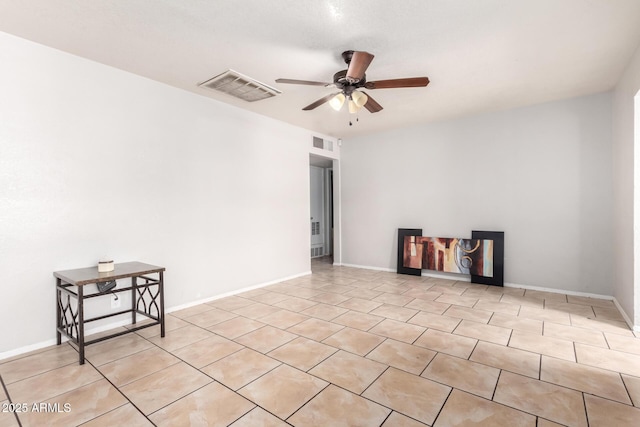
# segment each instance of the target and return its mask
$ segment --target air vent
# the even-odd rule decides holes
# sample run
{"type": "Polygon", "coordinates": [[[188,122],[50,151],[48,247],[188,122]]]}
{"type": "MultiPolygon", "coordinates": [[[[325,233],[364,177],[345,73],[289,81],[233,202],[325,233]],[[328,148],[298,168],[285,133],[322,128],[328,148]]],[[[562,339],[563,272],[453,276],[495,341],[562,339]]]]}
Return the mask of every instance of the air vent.
{"type": "Polygon", "coordinates": [[[316,148],[323,149],[329,151],[333,151],[333,141],[329,140],[323,140],[323,139],[319,137],[313,136],[313,147],[316,148]]]}
{"type": "Polygon", "coordinates": [[[227,70],[227,71],[204,82],[198,84],[198,86],[222,92],[240,99],[250,102],[256,101],[272,97],[282,93],[279,90],[264,84],[251,78],[241,74],[233,70],[227,70]]]}

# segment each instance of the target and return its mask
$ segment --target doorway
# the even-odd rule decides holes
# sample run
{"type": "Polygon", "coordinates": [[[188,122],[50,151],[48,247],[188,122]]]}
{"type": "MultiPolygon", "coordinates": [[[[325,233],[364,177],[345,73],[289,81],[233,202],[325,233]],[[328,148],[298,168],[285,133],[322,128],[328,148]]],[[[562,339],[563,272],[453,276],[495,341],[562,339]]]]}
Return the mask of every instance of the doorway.
{"type": "Polygon", "coordinates": [[[334,190],[334,174],[333,159],[310,154],[310,245],[310,257],[317,261],[324,261],[333,263],[334,247],[334,190]]]}

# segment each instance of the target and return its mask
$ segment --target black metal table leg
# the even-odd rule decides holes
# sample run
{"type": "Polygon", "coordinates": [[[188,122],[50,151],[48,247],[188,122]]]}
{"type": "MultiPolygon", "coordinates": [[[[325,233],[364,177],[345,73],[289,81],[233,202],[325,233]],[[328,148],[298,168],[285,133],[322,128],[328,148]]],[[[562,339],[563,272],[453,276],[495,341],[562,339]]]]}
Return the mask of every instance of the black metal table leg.
{"type": "Polygon", "coordinates": [[[131,278],[132,289],[131,292],[131,297],[132,319],[132,324],[134,325],[136,324],[137,298],[138,291],[137,286],[137,277],[135,276],[131,278]]]}
{"type": "Polygon", "coordinates": [[[165,325],[164,302],[164,290],[163,275],[163,271],[159,271],[159,282],[158,287],[159,285],[160,299],[160,307],[159,314],[161,326],[161,337],[165,337],[165,325]]]}
{"type": "Polygon", "coordinates": [[[79,361],[80,366],[85,363],[84,324],[84,320],[83,299],[84,301],[83,292],[83,286],[77,286],[78,293],[77,297],[78,311],[78,335],[79,361]]]}
{"type": "Polygon", "coordinates": [[[61,297],[62,297],[60,288],[61,286],[61,279],[56,278],[56,333],[57,345],[61,345],[61,334],[60,330],[62,326],[61,297]]]}

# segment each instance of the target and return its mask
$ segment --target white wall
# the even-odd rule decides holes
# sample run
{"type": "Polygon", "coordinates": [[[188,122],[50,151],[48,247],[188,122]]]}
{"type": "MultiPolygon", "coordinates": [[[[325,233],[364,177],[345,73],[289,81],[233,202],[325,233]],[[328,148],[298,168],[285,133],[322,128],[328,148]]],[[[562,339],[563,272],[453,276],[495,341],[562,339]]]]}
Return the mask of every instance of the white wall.
{"type": "Polygon", "coordinates": [[[391,269],[396,268],[396,228],[423,228],[424,234],[436,237],[467,237],[473,229],[505,231],[505,281],[510,283],[596,294],[612,295],[611,99],[609,93],[414,127],[345,141],[342,147],[342,189],[343,263],[391,269]]]}
{"type": "Polygon", "coordinates": [[[0,33],[0,252],[0,354],[55,339],[55,300],[53,271],[94,265],[106,253],[119,262],[137,260],[166,267],[166,305],[170,307],[309,271],[309,154],[312,138],[310,132],[109,67],[0,33]]]}
{"type": "Polygon", "coordinates": [[[633,148],[639,139],[634,140],[634,98],[640,89],[640,47],[635,53],[613,92],[613,172],[614,194],[614,281],[613,294],[626,313],[633,321],[636,326],[640,326],[640,278],[638,274],[640,270],[640,262],[635,254],[640,253],[640,231],[638,227],[640,219],[636,219],[640,213],[638,206],[640,202],[640,188],[634,184],[640,182],[640,153],[633,148]]]}

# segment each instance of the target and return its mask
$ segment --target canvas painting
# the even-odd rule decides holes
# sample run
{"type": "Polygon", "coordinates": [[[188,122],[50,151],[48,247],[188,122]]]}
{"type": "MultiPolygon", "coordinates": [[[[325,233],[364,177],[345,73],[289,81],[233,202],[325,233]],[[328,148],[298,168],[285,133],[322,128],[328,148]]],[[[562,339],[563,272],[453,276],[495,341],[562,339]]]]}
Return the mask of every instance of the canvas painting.
{"type": "Polygon", "coordinates": [[[493,277],[493,240],[477,239],[438,238],[415,236],[405,236],[403,252],[403,266],[408,268],[427,269],[451,273],[457,273],[488,277],[493,277]]]}

